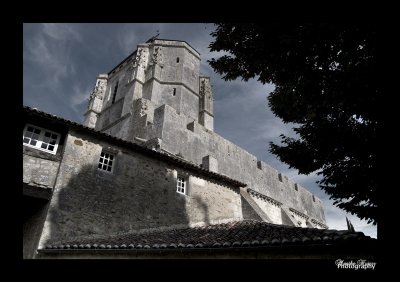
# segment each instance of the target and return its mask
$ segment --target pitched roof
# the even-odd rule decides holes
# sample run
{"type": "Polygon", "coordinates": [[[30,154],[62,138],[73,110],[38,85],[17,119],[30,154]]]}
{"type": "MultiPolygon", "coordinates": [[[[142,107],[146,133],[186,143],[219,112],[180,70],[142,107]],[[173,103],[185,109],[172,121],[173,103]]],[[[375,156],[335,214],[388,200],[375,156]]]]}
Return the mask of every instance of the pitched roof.
{"type": "Polygon", "coordinates": [[[55,121],[64,125],[93,135],[104,140],[115,144],[116,145],[124,147],[143,154],[147,156],[159,159],[187,169],[187,170],[196,172],[202,175],[205,175],[212,179],[222,181],[235,187],[244,187],[248,185],[238,181],[219,173],[212,172],[195,164],[178,157],[158,151],[153,150],[132,142],[127,141],[102,132],[75,122],[57,116],[49,113],[47,113],[24,105],[23,111],[30,115],[35,115],[48,120],[55,121]]]}
{"type": "Polygon", "coordinates": [[[85,239],[58,243],[47,245],[43,251],[57,249],[142,249],[154,250],[155,249],[177,249],[200,248],[249,248],[256,247],[260,248],[267,247],[288,247],[310,245],[357,245],[357,243],[375,242],[377,240],[358,232],[342,231],[311,228],[304,228],[272,224],[265,222],[253,220],[244,220],[240,221],[199,227],[189,227],[171,230],[159,230],[105,237],[98,239],[85,239]]]}

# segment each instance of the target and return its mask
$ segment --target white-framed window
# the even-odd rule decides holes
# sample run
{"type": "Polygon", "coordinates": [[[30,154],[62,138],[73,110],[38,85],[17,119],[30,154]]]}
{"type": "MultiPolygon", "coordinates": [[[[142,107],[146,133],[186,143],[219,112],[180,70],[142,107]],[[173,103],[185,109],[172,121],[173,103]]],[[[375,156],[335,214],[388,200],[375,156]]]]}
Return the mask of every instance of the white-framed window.
{"type": "Polygon", "coordinates": [[[182,194],[186,194],[187,187],[186,186],[186,180],[182,177],[178,176],[177,179],[177,192],[182,194]]]}
{"type": "Polygon", "coordinates": [[[108,172],[112,172],[113,168],[113,164],[115,161],[114,155],[108,152],[102,151],[100,157],[98,167],[98,169],[103,170],[108,172]]]}
{"type": "Polygon", "coordinates": [[[23,134],[23,145],[53,154],[56,154],[58,146],[60,139],[60,134],[40,127],[29,124],[27,124],[24,129],[23,134]]]}

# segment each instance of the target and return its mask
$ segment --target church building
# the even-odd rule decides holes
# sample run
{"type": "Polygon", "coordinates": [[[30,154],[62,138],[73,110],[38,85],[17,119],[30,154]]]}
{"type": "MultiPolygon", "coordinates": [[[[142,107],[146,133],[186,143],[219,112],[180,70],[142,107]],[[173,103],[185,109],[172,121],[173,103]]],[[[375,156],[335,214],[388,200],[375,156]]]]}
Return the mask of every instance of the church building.
{"type": "Polygon", "coordinates": [[[24,258],[141,258],[210,257],[215,258],[240,257],[267,258],[304,256],[304,245],[311,246],[306,250],[310,257],[322,257],[332,253],[334,249],[354,253],[358,242],[372,244],[373,240],[359,232],[327,230],[322,201],[303,187],[245,150],[214,132],[213,94],[209,77],[200,75],[200,54],[185,41],[154,39],[138,45],[136,50],[106,74],[98,74],[82,125],[29,107],[23,107],[23,199],[24,209],[23,244],[24,258]]]}

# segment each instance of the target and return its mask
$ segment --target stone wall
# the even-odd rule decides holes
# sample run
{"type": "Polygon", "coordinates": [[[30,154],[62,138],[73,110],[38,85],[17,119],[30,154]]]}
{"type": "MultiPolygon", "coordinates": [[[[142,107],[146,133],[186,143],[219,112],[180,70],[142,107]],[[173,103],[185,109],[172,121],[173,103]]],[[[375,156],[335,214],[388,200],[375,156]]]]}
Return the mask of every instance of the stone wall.
{"type": "MultiPolygon", "coordinates": [[[[51,160],[38,157],[34,156],[24,153],[23,156],[23,182],[28,184],[45,188],[53,188],[54,186],[58,168],[59,166],[59,161],[51,160]]],[[[35,150],[34,148],[29,150],[35,150]]]]}
{"type": "Polygon", "coordinates": [[[41,246],[49,241],[71,240],[76,237],[93,237],[144,229],[169,226],[185,226],[195,224],[203,224],[218,223],[242,218],[239,188],[226,187],[223,183],[208,180],[174,166],[147,156],[100,141],[88,134],[70,130],[65,146],[65,152],[46,220],[41,240],[41,246]],[[97,169],[100,154],[103,149],[116,155],[112,173],[97,169]],[[188,186],[187,196],[176,192],[176,179],[178,175],[186,179],[188,186]]]}
{"type": "MultiPolygon", "coordinates": [[[[172,107],[179,112],[183,112],[194,120],[198,120],[199,116],[199,78],[200,58],[198,53],[185,42],[157,40],[153,43],[138,45],[138,51],[115,69],[108,76],[108,81],[102,107],[102,111],[98,116],[96,124],[96,129],[104,131],[110,130],[116,132],[116,136],[120,136],[127,137],[127,134],[118,132],[125,126],[121,126],[119,118],[129,113],[134,115],[134,101],[142,97],[152,101],[156,107],[166,104],[172,107]],[[115,85],[118,80],[118,90],[116,94],[115,103],[111,103],[115,85]]],[[[131,138],[126,140],[134,141],[131,138]]]]}
{"type": "Polygon", "coordinates": [[[291,220],[295,222],[296,224],[296,226],[305,227],[313,227],[315,226],[310,226],[311,223],[307,221],[309,217],[292,209],[289,209],[290,213],[289,214],[291,218],[291,220]]]}
{"type": "Polygon", "coordinates": [[[112,127],[114,123],[123,116],[131,112],[130,103],[131,105],[135,90],[138,88],[141,90],[141,85],[132,78],[132,72],[138,68],[133,68],[133,61],[136,56],[134,54],[121,65],[111,72],[108,76],[101,112],[98,117],[95,127],[98,130],[102,130],[107,127],[112,127]],[[114,88],[118,80],[118,86],[114,102],[113,101],[114,88]]]}
{"type": "Polygon", "coordinates": [[[272,198],[286,205],[317,219],[324,223],[325,219],[321,200],[314,196],[315,202],[312,194],[304,188],[297,184],[297,191],[295,188],[295,183],[282,174],[280,177],[278,171],[262,161],[258,161],[257,158],[238,146],[204,127],[196,122],[187,128],[190,120],[182,114],[178,114],[175,110],[167,105],[164,105],[154,111],[154,122],[158,122],[158,131],[162,130],[158,137],[162,139],[162,148],[174,154],[179,154],[189,161],[194,163],[200,165],[204,156],[210,155],[217,159],[219,172],[227,176],[245,183],[252,189],[272,198]]]}
{"type": "MultiPolygon", "coordinates": [[[[185,42],[165,40],[156,40],[151,43],[139,44],[137,52],[110,73],[105,99],[105,107],[100,115],[96,128],[111,135],[133,142],[141,143],[158,138],[163,140],[160,148],[173,154],[178,154],[194,164],[201,165],[203,157],[209,155],[218,161],[219,172],[232,178],[246,183],[249,188],[259,192],[324,223],[325,219],[321,200],[314,196],[304,188],[289,179],[267,164],[261,161],[243,149],[213,132],[213,118],[207,111],[199,112],[203,108],[212,112],[212,104],[207,105],[212,100],[200,101],[198,96],[208,92],[208,98],[212,98],[210,82],[208,78],[199,76],[200,60],[200,55],[185,42]],[[120,80],[115,104],[111,105],[112,93],[116,80],[120,80]],[[199,81],[204,82],[199,90],[199,81]],[[139,137],[143,141],[137,141],[134,137],[139,137]]],[[[276,223],[282,222],[277,214],[276,223]]],[[[269,211],[270,207],[265,207],[269,211]]]]}
{"type": "Polygon", "coordinates": [[[35,257],[36,252],[41,234],[49,202],[48,200],[40,199],[27,196],[23,196],[22,204],[23,216],[23,259],[31,259],[35,257]]]}
{"type": "Polygon", "coordinates": [[[281,210],[280,206],[275,204],[270,201],[266,200],[261,197],[253,197],[254,200],[257,204],[268,216],[272,222],[272,223],[277,224],[282,224],[282,217],[281,210]]]}
{"type": "Polygon", "coordinates": [[[115,103],[109,106],[102,110],[101,114],[99,116],[99,126],[104,129],[105,127],[109,127],[110,126],[120,118],[121,118],[123,103],[124,100],[125,99],[121,98],[117,100],[116,99],[115,103]]]}

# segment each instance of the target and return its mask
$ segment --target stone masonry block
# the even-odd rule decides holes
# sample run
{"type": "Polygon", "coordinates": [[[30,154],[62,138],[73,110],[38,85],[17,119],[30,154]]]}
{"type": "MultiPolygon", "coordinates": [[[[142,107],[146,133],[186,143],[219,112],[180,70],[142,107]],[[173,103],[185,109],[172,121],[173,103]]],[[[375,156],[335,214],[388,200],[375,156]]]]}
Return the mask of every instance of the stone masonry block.
{"type": "Polygon", "coordinates": [[[209,155],[203,157],[202,162],[202,167],[206,169],[217,173],[218,171],[218,160],[213,157],[209,155]]]}

